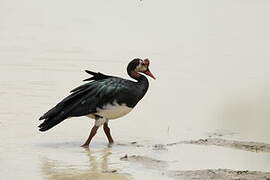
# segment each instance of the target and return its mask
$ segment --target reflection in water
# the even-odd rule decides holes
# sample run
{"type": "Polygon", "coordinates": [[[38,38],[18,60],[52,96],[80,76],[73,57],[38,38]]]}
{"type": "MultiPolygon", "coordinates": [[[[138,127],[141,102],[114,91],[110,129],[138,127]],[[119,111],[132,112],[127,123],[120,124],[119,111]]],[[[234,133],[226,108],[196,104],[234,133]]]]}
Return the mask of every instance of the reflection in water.
{"type": "Polygon", "coordinates": [[[71,164],[67,165],[67,164],[63,165],[62,162],[46,159],[48,158],[43,158],[42,161],[42,172],[46,177],[48,179],[60,180],[75,179],[82,179],[105,180],[124,180],[131,179],[123,175],[116,173],[112,173],[117,171],[116,170],[109,167],[108,160],[109,156],[112,154],[110,148],[106,148],[101,151],[95,152],[94,152],[87,148],[84,149],[84,150],[85,156],[86,154],[89,159],[89,161],[87,161],[87,165],[84,167],[79,167],[73,164],[74,165],[71,164]]]}

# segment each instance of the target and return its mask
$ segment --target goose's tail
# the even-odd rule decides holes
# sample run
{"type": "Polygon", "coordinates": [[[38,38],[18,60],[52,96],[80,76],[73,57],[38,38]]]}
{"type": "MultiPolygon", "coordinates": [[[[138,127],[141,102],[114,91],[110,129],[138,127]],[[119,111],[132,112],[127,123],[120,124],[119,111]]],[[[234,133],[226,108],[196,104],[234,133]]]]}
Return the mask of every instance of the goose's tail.
{"type": "Polygon", "coordinates": [[[41,120],[45,120],[37,127],[39,127],[39,131],[46,131],[50,129],[60,123],[67,118],[65,112],[64,110],[63,112],[63,107],[56,106],[50,110],[38,119],[41,120]]]}

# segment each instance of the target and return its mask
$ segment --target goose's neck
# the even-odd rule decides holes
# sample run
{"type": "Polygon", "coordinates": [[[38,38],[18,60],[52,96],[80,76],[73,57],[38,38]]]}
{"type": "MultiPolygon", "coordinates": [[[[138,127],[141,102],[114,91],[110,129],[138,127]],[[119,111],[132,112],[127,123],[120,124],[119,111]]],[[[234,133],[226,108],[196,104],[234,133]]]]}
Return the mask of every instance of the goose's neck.
{"type": "Polygon", "coordinates": [[[128,71],[128,75],[132,78],[136,80],[137,80],[137,84],[138,84],[140,89],[143,91],[143,95],[145,94],[148,89],[149,85],[148,79],[143,75],[137,72],[133,71],[128,71]]]}
{"type": "Polygon", "coordinates": [[[137,72],[133,71],[128,71],[128,75],[132,78],[138,81],[139,82],[148,81],[146,77],[143,75],[137,72]]]}

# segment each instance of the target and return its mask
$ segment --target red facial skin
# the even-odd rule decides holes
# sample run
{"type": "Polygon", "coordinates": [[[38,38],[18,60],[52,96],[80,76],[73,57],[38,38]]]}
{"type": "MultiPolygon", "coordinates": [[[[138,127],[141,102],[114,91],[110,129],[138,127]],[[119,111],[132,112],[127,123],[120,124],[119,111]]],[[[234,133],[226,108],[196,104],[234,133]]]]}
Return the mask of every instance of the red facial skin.
{"type": "Polygon", "coordinates": [[[147,66],[147,70],[143,72],[145,74],[153,78],[154,79],[156,79],[149,69],[148,66],[150,65],[150,61],[148,59],[144,59],[146,60],[143,60],[143,64],[147,66]]]}
{"type": "Polygon", "coordinates": [[[143,73],[153,78],[154,79],[156,79],[149,69],[143,72],[143,73]]]}

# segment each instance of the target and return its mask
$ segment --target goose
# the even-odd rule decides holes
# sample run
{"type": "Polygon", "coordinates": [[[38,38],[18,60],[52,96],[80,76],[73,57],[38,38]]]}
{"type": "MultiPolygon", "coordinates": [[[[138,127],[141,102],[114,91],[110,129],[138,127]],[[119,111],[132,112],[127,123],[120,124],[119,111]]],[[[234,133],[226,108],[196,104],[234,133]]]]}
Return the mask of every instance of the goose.
{"type": "Polygon", "coordinates": [[[93,126],[87,139],[81,147],[89,147],[90,142],[97,132],[98,128],[102,126],[110,145],[115,141],[112,138],[108,124],[109,120],[117,119],[129,113],[144,96],[148,90],[149,84],[148,79],[143,74],[147,75],[154,79],[156,79],[149,69],[150,61],[147,59],[136,58],[129,62],[127,69],[127,74],[135,80],[130,80],[119,77],[106,75],[102,73],[86,70],[87,73],[93,76],[82,81],[90,81],[70,91],[71,94],[65,98],[38,119],[44,121],[38,126],[40,131],[46,131],[52,128],[66,119],[73,117],[86,116],[95,120],[94,126],[93,126]]]}

